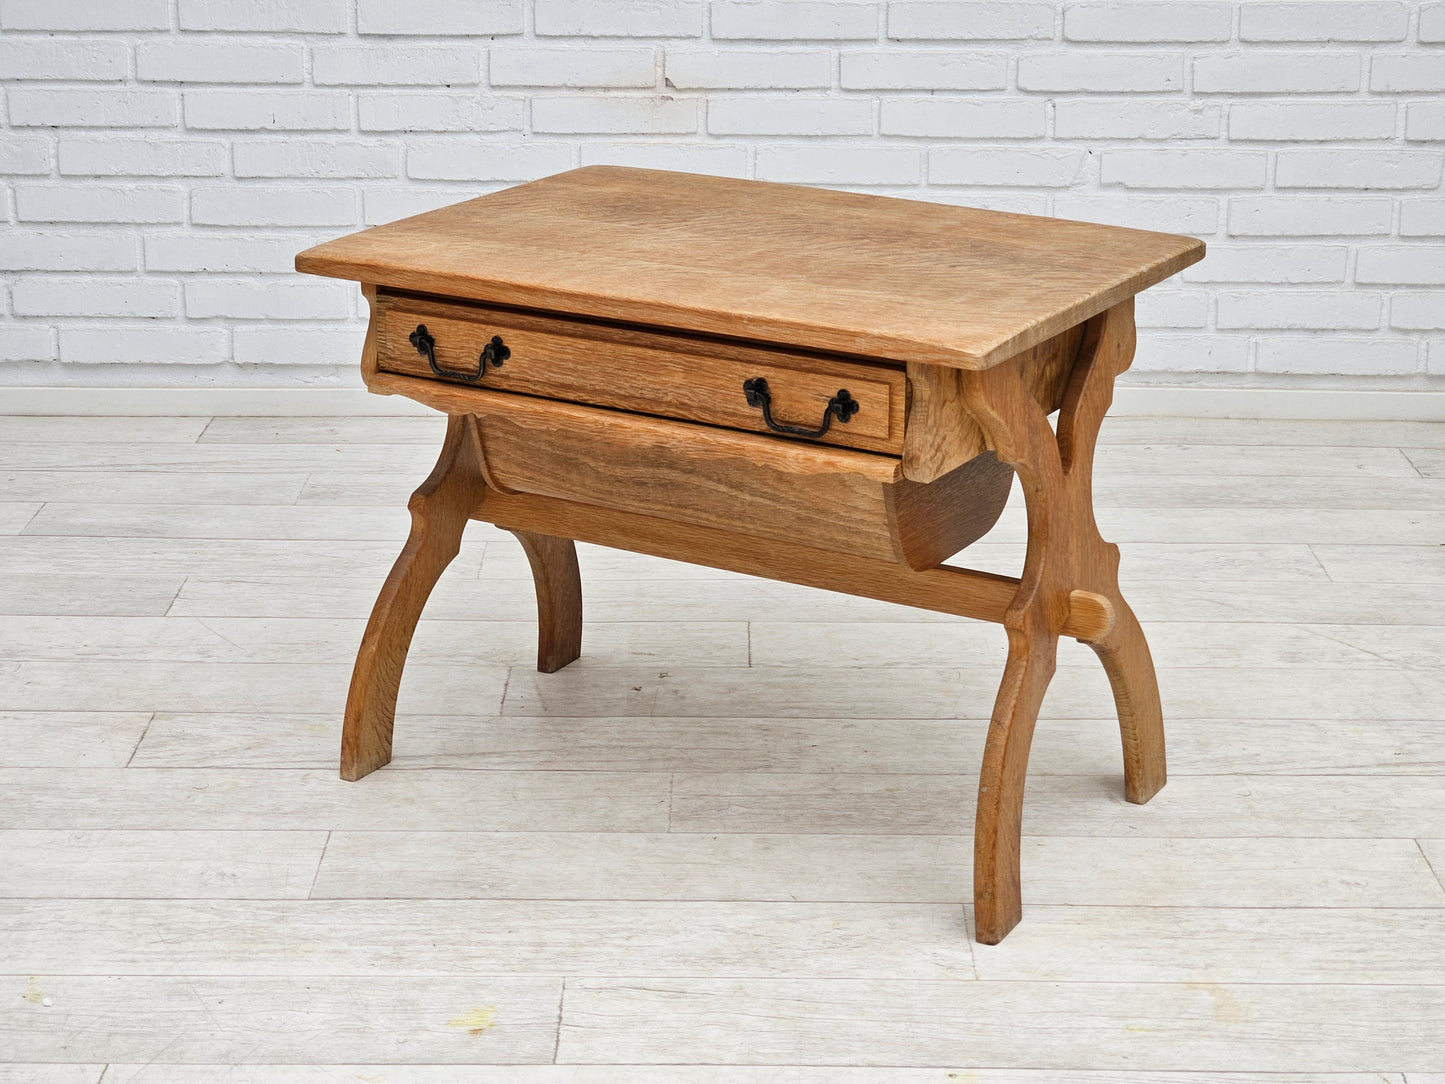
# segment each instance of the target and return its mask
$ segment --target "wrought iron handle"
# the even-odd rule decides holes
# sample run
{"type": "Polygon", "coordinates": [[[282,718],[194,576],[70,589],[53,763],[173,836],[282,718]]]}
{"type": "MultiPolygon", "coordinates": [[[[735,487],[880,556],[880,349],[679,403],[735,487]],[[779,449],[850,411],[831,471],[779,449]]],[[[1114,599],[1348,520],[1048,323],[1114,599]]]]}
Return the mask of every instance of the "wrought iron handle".
{"type": "Polygon", "coordinates": [[[419,324],[409,336],[409,340],[419,354],[426,358],[432,371],[438,376],[474,383],[480,380],[484,374],[488,363],[495,367],[500,366],[512,353],[499,335],[494,335],[479,354],[476,373],[445,370],[438,365],[435,355],[435,338],[428,331],[424,324],[419,324]]]}
{"type": "Polygon", "coordinates": [[[810,438],[818,438],[827,433],[834,417],[845,424],[860,409],[860,405],[846,389],[841,389],[828,400],[820,427],[810,430],[805,427],[776,423],[771,414],[771,395],[766,379],[760,376],[744,380],[743,388],[748,406],[761,408],[764,422],[774,432],[810,438]]]}

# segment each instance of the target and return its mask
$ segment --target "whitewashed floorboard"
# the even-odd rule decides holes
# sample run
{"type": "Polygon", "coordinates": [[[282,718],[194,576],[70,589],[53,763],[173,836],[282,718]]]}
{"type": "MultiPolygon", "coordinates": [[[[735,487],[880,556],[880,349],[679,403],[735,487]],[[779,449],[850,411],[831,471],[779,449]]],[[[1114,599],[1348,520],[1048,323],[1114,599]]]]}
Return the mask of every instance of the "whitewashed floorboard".
{"type": "MultiPolygon", "coordinates": [[[[1262,776],[1187,776],[1174,779],[1145,806],[1125,803],[1118,779],[1043,775],[1029,787],[1023,831],[1033,834],[1179,837],[1328,836],[1370,838],[1427,836],[1445,822],[1445,787],[1436,776],[1348,776],[1330,786],[1330,777],[1262,776]]],[[[972,832],[975,776],[799,775],[755,773],[678,773],[674,775],[671,826],[677,832],[951,834],[972,832]]]]}
{"type": "Polygon", "coordinates": [[[85,573],[17,575],[8,573],[0,578],[0,615],[63,615],[158,616],[164,614],[175,600],[185,581],[183,575],[119,576],[85,573]]]}
{"type": "Polygon", "coordinates": [[[75,444],[124,441],[150,445],[162,442],[187,444],[196,442],[211,420],[203,417],[68,416],[0,415],[0,443],[23,443],[46,442],[60,444],[75,444]]]}
{"type": "Polygon", "coordinates": [[[1438,1040],[1438,1021],[1445,1018],[1445,987],[1225,984],[970,982],[941,983],[832,980],[668,980],[639,978],[614,981],[582,979],[567,982],[558,1062],[1008,1065],[1066,1068],[1080,1064],[1117,1069],[1231,1070],[1246,1064],[1256,1071],[1366,1071],[1388,1064],[1409,1072],[1445,1069],[1445,1048],[1438,1040]]]}
{"type": "Polygon", "coordinates": [[[666,774],[562,772],[378,772],[357,783],[342,782],[334,773],[272,770],[61,769],[0,769],[0,828],[175,830],[328,830],[336,828],[394,830],[439,828],[479,831],[666,831],[669,780],[666,774]]]}
{"type": "MultiPolygon", "coordinates": [[[[959,903],[971,896],[972,840],[966,836],[863,836],[729,833],[709,834],[472,833],[451,831],[333,831],[312,894],[317,898],[436,898],[718,900],[959,903]]],[[[1243,838],[1025,836],[1022,849],[1027,904],[1134,907],[1401,907],[1440,908],[1445,894],[1413,839],[1243,838]]]]}
{"type": "MultiPolygon", "coordinates": [[[[181,901],[173,900],[79,900],[63,902],[11,901],[6,921],[27,935],[0,945],[2,973],[72,974],[285,976],[296,977],[527,975],[555,973],[614,976],[648,970],[679,976],[870,977],[974,980],[973,960],[962,908],[953,904],[895,904],[442,900],[181,901]]],[[[1400,953],[1423,940],[1402,936],[1400,953]]]]}
{"type": "Polygon", "coordinates": [[[1445,544],[1438,542],[1433,545],[1410,546],[1402,545],[1315,545],[1311,548],[1332,579],[1342,582],[1365,583],[1384,582],[1445,583],[1445,544]]]}
{"type": "MultiPolygon", "coordinates": [[[[518,667],[512,669],[503,706],[504,715],[594,716],[715,716],[719,704],[728,704],[731,713],[754,717],[908,718],[986,718],[991,712],[999,678],[997,667],[951,668],[881,668],[863,675],[847,668],[761,667],[726,669],[583,668],[544,675],[518,667]]],[[[1434,719],[1445,696],[1445,670],[1395,670],[1180,668],[1158,667],[1158,682],[1167,718],[1434,719]]],[[[1057,671],[1044,701],[1041,718],[1096,718],[1113,703],[1103,668],[1071,667],[1057,671]]]]}
{"type": "MultiPolygon", "coordinates": [[[[29,661],[0,659],[0,702],[22,711],[59,711],[324,713],[340,715],[344,707],[352,667],[346,663],[129,662],[86,659],[29,661]]],[[[498,710],[508,670],[478,662],[467,666],[432,666],[418,660],[407,666],[398,701],[403,710],[442,714],[493,714],[498,710]]],[[[621,675],[631,671],[613,667],[621,675]]]]}
{"type": "Polygon", "coordinates": [[[0,768],[73,766],[123,767],[130,761],[152,717],[148,712],[98,712],[92,713],[16,712],[0,712],[0,768]]]}
{"type": "Polygon", "coordinates": [[[0,470],[0,489],[10,501],[94,501],[100,503],[137,503],[262,505],[289,504],[298,498],[308,477],[303,473],[248,474],[243,471],[204,473],[177,473],[98,471],[93,472],[24,470],[7,461],[5,470],[0,470]]]}
{"type": "Polygon", "coordinates": [[[1403,451],[1394,447],[1310,446],[1191,445],[1182,441],[1152,444],[1104,444],[1095,457],[1095,471],[1102,475],[1136,474],[1157,477],[1218,475],[1232,477],[1255,475],[1272,479],[1280,477],[1419,477],[1417,472],[1403,451]]]}
{"type": "Polygon", "coordinates": [[[1419,840],[1419,844],[1423,853],[1431,867],[1434,874],[1445,888],[1445,838],[1424,838],[1419,840]]]}
{"type": "MultiPolygon", "coordinates": [[[[119,897],[304,899],[311,888],[326,841],[326,831],[50,831],[0,830],[0,846],[7,854],[0,875],[0,897],[32,899],[46,897],[119,897]]],[[[8,942],[17,950],[33,945],[38,927],[20,917],[27,909],[13,903],[5,907],[0,922],[20,934],[8,942]]],[[[59,906],[49,901],[29,910],[31,914],[59,906]]],[[[27,966],[19,963],[7,970],[23,970],[27,966]]],[[[164,929],[164,923],[152,923],[154,929],[164,929]]]]}
{"type": "MultiPolygon", "coordinates": [[[[1264,1073],[1112,1072],[1006,1069],[802,1067],[794,1066],[594,1066],[568,1065],[492,1067],[355,1065],[339,1066],[132,1066],[111,1064],[103,1084],[407,1084],[881,1084],[1147,1084],[1407,1084],[1404,1075],[1394,1073],[1322,1074],[1264,1073]]],[[[1409,1084],[1441,1084],[1445,1077],[1411,1074],[1409,1084]]],[[[90,1084],[91,1078],[55,1077],[56,1084],[90,1084]]],[[[40,1084],[52,1084],[50,1077],[43,1077],[40,1084]]]]}
{"type": "MultiPolygon", "coordinates": [[[[424,715],[403,713],[397,716],[393,770],[440,768],[607,771],[968,774],[979,765],[986,731],[985,720],[705,718],[572,718],[424,715]]],[[[1171,719],[1167,735],[1171,775],[1445,775],[1445,729],[1428,720],[1403,721],[1385,728],[1351,720],[1171,719]]],[[[137,767],[332,768],[337,762],[342,720],[336,715],[259,715],[160,712],[153,717],[130,763],[137,767]]],[[[1029,774],[1107,777],[1120,774],[1122,759],[1116,719],[1049,719],[1034,733],[1029,774]]],[[[72,762],[46,753],[58,765],[72,762]]]]}
{"type": "Polygon", "coordinates": [[[1326,419],[1234,419],[1224,418],[1114,415],[1106,418],[1100,434],[1101,445],[1136,444],[1246,445],[1264,448],[1278,446],[1317,446],[1445,447],[1445,426],[1437,421],[1401,421],[1326,419]]]}
{"type": "Polygon", "coordinates": [[[1406,448],[1402,450],[1412,465],[1422,477],[1435,478],[1445,477],[1445,446],[1432,448],[1406,448]]]}
{"type": "Polygon", "coordinates": [[[93,1061],[258,1062],[372,1060],[385,1062],[462,1063],[553,1062],[561,978],[509,976],[398,976],[308,977],[15,975],[0,977],[0,1061],[93,1061]],[[50,1007],[32,1003],[17,995],[34,985],[53,1001],[50,1007]]]}
{"type": "MultiPolygon", "coordinates": [[[[228,472],[243,464],[246,473],[273,473],[292,474],[315,471],[414,473],[418,484],[429,472],[436,459],[438,446],[429,448],[407,443],[352,444],[348,443],[255,444],[248,447],[240,463],[233,446],[209,443],[131,442],[58,444],[51,442],[9,443],[4,449],[8,462],[21,469],[47,471],[201,473],[228,472]]],[[[1420,477],[1402,456],[1398,457],[1413,477],[1420,477]]],[[[1379,474],[1378,464],[1367,473],[1379,474]]]]}
{"type": "Polygon", "coordinates": [[[410,517],[405,508],[358,508],[334,507],[319,513],[317,509],[285,505],[237,507],[223,505],[101,504],[50,502],[19,532],[27,536],[55,536],[125,538],[316,539],[392,542],[399,551],[410,527],[410,517]]]}
{"type": "MultiPolygon", "coordinates": [[[[312,663],[353,663],[366,624],[360,620],[233,618],[194,618],[175,616],[152,618],[13,617],[0,626],[0,659],[62,659],[252,663],[286,663],[302,657],[312,663]]],[[[745,622],[687,624],[590,622],[586,629],[586,666],[623,666],[656,663],[680,665],[731,667],[748,665],[748,630],[745,622]]],[[[409,656],[426,665],[525,665],[536,663],[537,622],[473,622],[426,620],[418,625],[409,656]]]]}
{"type": "Polygon", "coordinates": [[[31,522],[42,506],[39,502],[17,502],[5,501],[0,503],[0,535],[15,535],[20,533],[27,524],[31,522]]]}
{"type": "Polygon", "coordinates": [[[329,444],[334,442],[357,443],[422,444],[433,450],[439,449],[446,427],[446,417],[440,413],[433,415],[382,417],[367,416],[347,417],[217,417],[209,420],[198,439],[203,443],[254,445],[316,443],[329,444]]]}
{"type": "Polygon", "coordinates": [[[0,1084],[100,1084],[102,1076],[107,1067],[103,1065],[29,1064],[13,1064],[0,1064],[0,1084]]]}

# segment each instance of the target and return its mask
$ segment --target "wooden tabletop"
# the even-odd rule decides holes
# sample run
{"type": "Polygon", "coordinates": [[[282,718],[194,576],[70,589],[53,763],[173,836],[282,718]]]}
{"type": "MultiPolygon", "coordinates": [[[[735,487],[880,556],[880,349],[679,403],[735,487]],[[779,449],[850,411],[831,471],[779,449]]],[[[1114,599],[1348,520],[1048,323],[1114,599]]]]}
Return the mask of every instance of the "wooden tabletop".
{"type": "Polygon", "coordinates": [[[1202,259],[1205,244],[1190,237],[852,193],[662,171],[597,166],[574,170],[328,242],[297,255],[297,270],[389,287],[867,356],[984,369],[1085,319],[1202,259]]]}

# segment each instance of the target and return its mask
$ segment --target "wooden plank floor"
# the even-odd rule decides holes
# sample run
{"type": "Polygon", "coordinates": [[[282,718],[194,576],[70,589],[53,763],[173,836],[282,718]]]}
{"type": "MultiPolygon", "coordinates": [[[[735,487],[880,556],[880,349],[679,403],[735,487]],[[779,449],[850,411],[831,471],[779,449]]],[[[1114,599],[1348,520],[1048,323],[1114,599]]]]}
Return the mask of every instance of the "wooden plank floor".
{"type": "MultiPolygon", "coordinates": [[[[1112,419],[1105,425],[1096,487],[1104,535],[1123,544],[1122,579],[1154,645],[1169,734],[1171,783],[1149,806],[1126,805],[1107,683],[1089,651],[1069,642],[1040,720],[1025,811],[1025,921],[998,947],[971,942],[970,838],[975,777],[1005,644],[997,627],[586,547],[584,659],[554,676],[533,671],[535,610],[525,559],[509,535],[475,523],[420,625],[400,700],[395,763],[358,784],[335,777],[341,708],[365,615],[407,529],[406,498],[433,462],[440,419],[11,418],[0,428],[0,1084],[946,1084],[1445,1084],[1445,424],[1112,419]]],[[[1014,572],[1025,533],[1014,505],[967,563],[1014,572]]]]}

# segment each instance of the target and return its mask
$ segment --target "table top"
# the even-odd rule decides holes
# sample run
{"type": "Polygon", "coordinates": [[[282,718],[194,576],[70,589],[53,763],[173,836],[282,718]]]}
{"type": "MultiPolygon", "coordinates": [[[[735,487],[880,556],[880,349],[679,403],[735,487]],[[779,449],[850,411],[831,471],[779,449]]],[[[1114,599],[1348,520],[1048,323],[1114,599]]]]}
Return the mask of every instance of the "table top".
{"type": "Polygon", "coordinates": [[[600,166],[574,170],[334,240],[297,255],[297,270],[387,287],[808,348],[969,368],[987,368],[1078,323],[1203,258],[1204,242],[1184,236],[829,190],[662,171],[600,166]]]}

